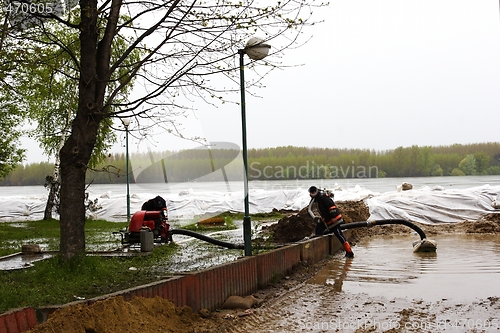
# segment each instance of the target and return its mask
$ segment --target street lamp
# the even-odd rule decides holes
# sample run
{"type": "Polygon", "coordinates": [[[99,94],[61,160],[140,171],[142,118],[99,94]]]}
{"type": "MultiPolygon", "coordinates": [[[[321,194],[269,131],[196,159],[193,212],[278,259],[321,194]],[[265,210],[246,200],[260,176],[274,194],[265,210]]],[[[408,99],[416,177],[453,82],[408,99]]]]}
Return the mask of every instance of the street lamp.
{"type": "Polygon", "coordinates": [[[130,220],[130,200],[129,181],[129,161],[128,140],[128,132],[129,132],[128,128],[130,124],[130,118],[122,118],[121,120],[125,128],[126,134],[126,175],[127,195],[127,222],[131,221],[130,220]]]}
{"type": "Polygon", "coordinates": [[[253,38],[249,39],[244,49],[237,50],[240,56],[240,78],[241,100],[242,133],[242,142],[244,170],[244,207],[245,213],[243,221],[243,227],[244,249],[245,256],[252,256],[251,233],[251,219],[249,215],[248,171],[247,145],[246,130],[245,96],[244,64],[244,56],[246,53],[251,60],[261,60],[267,56],[271,47],[270,45],[264,43],[263,39],[254,36],[253,38]]]}

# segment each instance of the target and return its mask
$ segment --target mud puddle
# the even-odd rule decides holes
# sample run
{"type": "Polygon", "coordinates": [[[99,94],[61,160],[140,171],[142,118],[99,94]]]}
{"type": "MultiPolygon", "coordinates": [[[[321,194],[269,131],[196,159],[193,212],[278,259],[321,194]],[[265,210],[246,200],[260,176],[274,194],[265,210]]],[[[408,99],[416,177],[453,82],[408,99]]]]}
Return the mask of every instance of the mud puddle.
{"type": "Polygon", "coordinates": [[[414,253],[411,246],[416,237],[399,235],[393,237],[373,238],[360,241],[355,247],[356,257],[350,261],[340,257],[331,261],[307,283],[315,284],[328,284],[333,286],[336,292],[363,293],[369,296],[406,297],[429,302],[448,299],[460,302],[467,302],[482,298],[500,295],[500,285],[498,281],[500,274],[500,236],[496,235],[481,234],[479,235],[444,235],[432,237],[438,243],[437,253],[414,253]]]}

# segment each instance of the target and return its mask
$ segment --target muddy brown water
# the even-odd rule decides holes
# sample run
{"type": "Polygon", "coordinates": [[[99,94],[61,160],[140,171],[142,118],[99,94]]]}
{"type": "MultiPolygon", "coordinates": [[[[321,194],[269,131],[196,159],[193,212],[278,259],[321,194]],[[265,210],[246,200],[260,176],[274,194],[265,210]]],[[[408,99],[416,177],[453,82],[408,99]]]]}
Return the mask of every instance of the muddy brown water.
{"type": "Polygon", "coordinates": [[[433,237],[437,242],[438,247],[436,253],[412,253],[412,242],[417,239],[413,236],[406,236],[400,235],[392,237],[373,238],[360,241],[355,247],[356,258],[349,260],[341,258],[331,260],[318,274],[308,281],[308,283],[333,285],[337,292],[363,293],[369,296],[400,297],[402,296],[425,301],[436,301],[446,299],[452,299],[459,302],[468,302],[477,299],[500,295],[500,236],[487,234],[473,235],[445,235],[433,237]]]}
{"type": "Polygon", "coordinates": [[[412,243],[419,238],[415,235],[376,236],[360,240],[353,248],[356,258],[346,260],[341,253],[328,260],[323,268],[310,279],[269,300],[251,316],[244,318],[224,332],[251,332],[345,332],[360,333],[371,332],[500,332],[500,285],[498,281],[500,274],[500,235],[478,234],[446,234],[430,237],[437,242],[437,253],[413,253],[412,243]]]}

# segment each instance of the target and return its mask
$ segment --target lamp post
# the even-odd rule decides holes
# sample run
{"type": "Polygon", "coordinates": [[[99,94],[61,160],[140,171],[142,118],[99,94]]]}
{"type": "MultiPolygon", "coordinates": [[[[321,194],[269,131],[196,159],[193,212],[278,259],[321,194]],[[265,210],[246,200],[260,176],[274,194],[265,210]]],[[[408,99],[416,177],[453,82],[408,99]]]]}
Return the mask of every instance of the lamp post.
{"type": "Polygon", "coordinates": [[[245,90],[244,67],[244,56],[246,53],[251,60],[260,60],[264,58],[268,55],[271,45],[265,44],[263,39],[256,37],[252,37],[246,44],[245,48],[238,50],[240,57],[239,61],[240,63],[240,78],[241,100],[242,133],[242,143],[244,172],[244,213],[243,226],[244,252],[245,256],[252,256],[251,233],[251,219],[249,215],[248,171],[247,145],[246,130],[245,90]]]}
{"type": "Polygon", "coordinates": [[[127,195],[126,193],[127,201],[127,222],[131,221],[130,220],[130,201],[129,180],[129,161],[128,140],[128,128],[130,124],[130,118],[121,118],[122,122],[125,128],[126,134],[126,175],[127,195]]]}

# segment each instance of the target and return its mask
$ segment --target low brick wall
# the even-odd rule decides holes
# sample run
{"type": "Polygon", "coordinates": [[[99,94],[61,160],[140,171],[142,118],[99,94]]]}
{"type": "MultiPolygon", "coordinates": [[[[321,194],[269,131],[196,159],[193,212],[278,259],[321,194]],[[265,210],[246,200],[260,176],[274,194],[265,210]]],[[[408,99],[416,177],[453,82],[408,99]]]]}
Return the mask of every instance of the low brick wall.
{"type": "Polygon", "coordinates": [[[33,307],[27,307],[27,308],[10,311],[1,315],[0,318],[0,333],[19,333],[24,332],[37,325],[37,320],[35,315],[35,311],[33,307]]]}
{"type": "MultiPolygon", "coordinates": [[[[35,309],[31,307],[10,311],[0,316],[0,333],[20,333],[28,330],[37,324],[46,321],[50,313],[61,307],[77,303],[92,303],[104,299],[117,296],[122,296],[127,300],[135,296],[152,298],[158,296],[169,300],[177,306],[190,306],[195,312],[204,308],[214,310],[221,307],[225,300],[232,295],[245,296],[265,287],[270,284],[278,281],[291,272],[294,267],[301,262],[312,264],[322,261],[342,248],[340,243],[333,235],[323,236],[248,257],[244,257],[232,262],[212,267],[207,269],[173,277],[145,285],[139,286],[88,300],[79,301],[59,306],[51,306],[35,309]]],[[[345,234],[349,238],[351,232],[346,230],[345,234]]]]}

